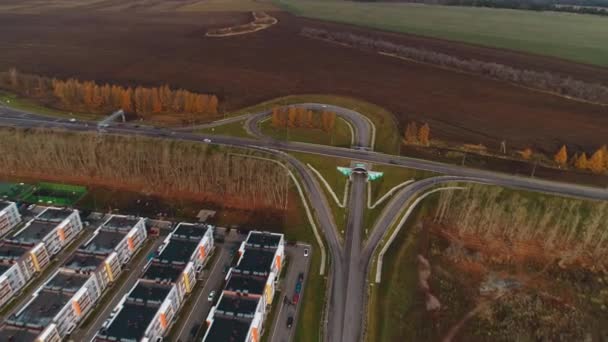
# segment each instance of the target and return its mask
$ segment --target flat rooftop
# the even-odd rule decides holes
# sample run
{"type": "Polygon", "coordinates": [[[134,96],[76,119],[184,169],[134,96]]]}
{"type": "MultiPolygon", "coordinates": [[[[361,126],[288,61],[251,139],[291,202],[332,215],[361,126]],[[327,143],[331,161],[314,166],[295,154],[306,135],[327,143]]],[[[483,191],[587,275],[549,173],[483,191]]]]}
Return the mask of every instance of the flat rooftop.
{"type": "Polygon", "coordinates": [[[30,250],[28,249],[30,248],[21,246],[4,243],[0,243],[0,259],[11,260],[16,260],[20,258],[22,256],[30,250]]]}
{"type": "Polygon", "coordinates": [[[12,265],[0,264],[0,276],[2,276],[6,271],[12,267],[12,265]]]}
{"type": "Polygon", "coordinates": [[[157,308],[134,304],[129,303],[125,303],[120,311],[111,323],[106,329],[102,329],[99,334],[108,338],[112,338],[119,341],[122,339],[139,341],[144,335],[145,331],[157,312],[157,308]]]}
{"type": "Polygon", "coordinates": [[[34,244],[39,242],[48,234],[55,228],[57,227],[58,223],[49,221],[42,221],[37,219],[33,219],[27,226],[7,239],[21,243],[26,244],[34,244]]]}
{"type": "Polygon", "coordinates": [[[112,216],[107,222],[103,224],[103,228],[109,229],[120,230],[124,230],[129,231],[139,220],[139,218],[131,217],[116,216],[112,216]]]}
{"type": "Polygon", "coordinates": [[[44,285],[44,288],[50,290],[58,292],[65,292],[74,293],[80,289],[85,283],[89,277],[85,275],[68,272],[58,272],[55,276],[44,285]]]}
{"type": "Polygon", "coordinates": [[[260,298],[255,298],[233,295],[228,295],[224,294],[219,302],[217,306],[216,312],[220,312],[224,314],[231,315],[235,316],[240,314],[245,315],[252,316],[255,314],[260,298]]]}
{"type": "Polygon", "coordinates": [[[88,272],[95,271],[104,261],[103,257],[76,253],[71,256],[64,264],[62,267],[67,268],[71,270],[88,272]]]}
{"type": "Polygon", "coordinates": [[[167,296],[171,290],[171,287],[156,284],[143,281],[139,281],[138,283],[128,295],[128,299],[143,303],[153,302],[154,303],[162,303],[167,296]]]}
{"type": "Polygon", "coordinates": [[[6,325],[0,328],[0,341],[13,342],[28,342],[35,341],[38,336],[41,332],[36,330],[29,330],[21,328],[14,327],[6,325]]]}
{"type": "Polygon", "coordinates": [[[265,232],[251,232],[246,242],[248,244],[256,246],[265,247],[277,248],[281,239],[281,235],[273,234],[265,232]]]}
{"type": "Polygon", "coordinates": [[[48,208],[35,218],[38,220],[50,221],[51,222],[59,223],[61,222],[73,213],[73,210],[68,209],[52,208],[48,208]]]}
{"type": "Polygon", "coordinates": [[[155,258],[163,262],[167,262],[188,263],[190,259],[198,244],[198,241],[185,240],[172,238],[161,253],[155,258]]]}
{"type": "Polygon", "coordinates": [[[240,274],[236,273],[231,273],[230,277],[224,289],[228,291],[238,292],[242,292],[260,295],[264,293],[266,281],[266,278],[257,276],[240,274]]]}
{"type": "Polygon", "coordinates": [[[80,246],[78,250],[82,252],[94,254],[104,255],[108,255],[113,252],[114,248],[120,243],[125,236],[126,236],[127,232],[115,231],[99,230],[91,240],[80,246]]]}
{"type": "Polygon", "coordinates": [[[52,291],[42,290],[38,294],[28,305],[15,315],[13,315],[7,319],[7,323],[18,325],[26,325],[38,327],[46,327],[71,298],[72,294],[61,293],[52,291]]]}
{"type": "Polygon", "coordinates": [[[11,203],[6,201],[0,200],[0,211],[1,211],[8,207],[11,203]]]}
{"type": "Polygon", "coordinates": [[[245,272],[250,272],[262,274],[270,273],[270,268],[274,259],[275,251],[258,249],[246,248],[243,256],[239,263],[235,268],[240,271],[245,272]]]}
{"type": "Polygon", "coordinates": [[[232,318],[214,317],[213,323],[211,325],[204,341],[207,342],[228,342],[245,341],[246,338],[249,331],[251,319],[240,319],[232,318]]]}
{"type": "Polygon", "coordinates": [[[191,239],[199,241],[201,240],[208,229],[208,225],[199,225],[183,224],[179,224],[173,233],[175,237],[176,236],[187,239],[191,239]]]}
{"type": "Polygon", "coordinates": [[[146,271],[142,277],[142,278],[156,281],[161,282],[176,282],[183,270],[182,268],[178,268],[174,266],[168,265],[163,265],[155,263],[152,263],[146,271]]]}

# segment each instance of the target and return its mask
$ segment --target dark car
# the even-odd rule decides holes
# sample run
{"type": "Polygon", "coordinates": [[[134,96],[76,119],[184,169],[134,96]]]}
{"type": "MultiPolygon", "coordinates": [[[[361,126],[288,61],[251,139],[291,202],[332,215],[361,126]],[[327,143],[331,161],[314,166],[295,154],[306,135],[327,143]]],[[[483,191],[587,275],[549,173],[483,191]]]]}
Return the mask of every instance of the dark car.
{"type": "Polygon", "coordinates": [[[302,282],[304,278],[304,273],[299,273],[298,277],[298,281],[302,282]]]}
{"type": "Polygon", "coordinates": [[[291,328],[293,324],[293,316],[289,316],[287,320],[287,328],[291,328]]]}
{"type": "Polygon", "coordinates": [[[195,338],[199,329],[201,325],[199,324],[197,324],[193,326],[190,332],[190,336],[191,338],[195,338]]]}

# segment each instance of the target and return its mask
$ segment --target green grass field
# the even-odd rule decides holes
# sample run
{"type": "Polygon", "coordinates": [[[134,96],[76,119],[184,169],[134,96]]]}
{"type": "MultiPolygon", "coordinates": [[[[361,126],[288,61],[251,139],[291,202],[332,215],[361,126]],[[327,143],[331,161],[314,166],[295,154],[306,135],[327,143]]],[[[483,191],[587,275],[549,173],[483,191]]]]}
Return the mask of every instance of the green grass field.
{"type": "Polygon", "coordinates": [[[216,127],[208,128],[201,129],[196,131],[197,133],[206,134],[211,134],[231,136],[242,137],[247,137],[252,138],[247,132],[244,127],[245,120],[240,121],[221,125],[216,127]]]}
{"type": "Polygon", "coordinates": [[[276,128],[272,126],[271,120],[267,120],[261,123],[262,133],[267,136],[272,137],[279,140],[296,141],[317,144],[351,148],[351,132],[345,120],[338,118],[336,120],[336,124],[332,132],[327,132],[320,129],[304,128],[276,128]]]}
{"type": "Polygon", "coordinates": [[[278,5],[296,15],[384,30],[414,34],[463,42],[557,57],[579,62],[604,66],[608,66],[608,22],[605,17],[566,13],[466,7],[443,6],[395,3],[374,3],[328,0],[275,0],[278,5]]]}

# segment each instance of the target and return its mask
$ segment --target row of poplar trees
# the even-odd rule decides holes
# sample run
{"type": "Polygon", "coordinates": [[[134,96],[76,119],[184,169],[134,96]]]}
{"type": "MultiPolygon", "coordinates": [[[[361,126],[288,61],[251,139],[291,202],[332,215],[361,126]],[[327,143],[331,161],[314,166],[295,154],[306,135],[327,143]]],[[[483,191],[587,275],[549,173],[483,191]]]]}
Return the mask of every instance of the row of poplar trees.
{"type": "Polygon", "coordinates": [[[417,123],[412,121],[407,124],[404,132],[404,136],[406,143],[411,144],[420,144],[426,146],[430,146],[430,126],[426,122],[422,126],[418,127],[417,123]]]}
{"type": "Polygon", "coordinates": [[[297,107],[280,108],[276,107],[272,109],[271,123],[274,128],[283,128],[287,127],[292,128],[314,128],[321,129],[325,131],[330,131],[334,129],[337,115],[333,112],[327,111],[316,111],[308,110],[305,108],[297,107]]]}
{"type": "Polygon", "coordinates": [[[35,75],[19,73],[16,69],[12,69],[7,72],[0,73],[0,87],[4,88],[29,98],[47,100],[53,100],[52,104],[64,110],[94,112],[109,112],[122,108],[125,112],[135,114],[140,117],[163,113],[192,114],[203,116],[212,116],[218,113],[218,98],[214,95],[200,94],[181,89],[173,90],[166,85],[159,87],[143,87],[139,86],[134,88],[105,84],[98,84],[92,81],[80,81],[76,79],[60,80],[35,75]]]}
{"type": "Polygon", "coordinates": [[[605,145],[601,147],[588,157],[584,151],[582,154],[576,153],[571,156],[570,157],[566,145],[563,145],[554,156],[554,161],[561,167],[573,166],[578,169],[585,170],[589,170],[594,173],[598,174],[605,173],[608,169],[608,147],[605,145]]]}

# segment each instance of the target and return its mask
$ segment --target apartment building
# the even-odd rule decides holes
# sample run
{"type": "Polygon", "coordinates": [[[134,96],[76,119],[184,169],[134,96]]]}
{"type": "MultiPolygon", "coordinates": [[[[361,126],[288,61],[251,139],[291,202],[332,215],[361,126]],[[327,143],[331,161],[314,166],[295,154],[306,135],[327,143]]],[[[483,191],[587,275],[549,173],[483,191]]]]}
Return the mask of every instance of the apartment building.
{"type": "Polygon", "coordinates": [[[0,200],[0,236],[4,235],[21,222],[21,216],[15,203],[13,202],[4,201],[0,200]]]}
{"type": "Polygon", "coordinates": [[[4,330],[8,333],[26,334],[17,330],[26,330],[28,334],[37,334],[39,340],[46,341],[57,336],[61,339],[70,334],[90,312],[101,297],[104,291],[118,276],[122,269],[121,255],[128,260],[140,249],[146,237],[146,233],[144,219],[120,217],[115,221],[113,215],[96,230],[91,238],[80,246],[76,251],[45,284],[40,287],[25,306],[17,313],[6,320],[4,330]],[[52,325],[53,329],[47,330],[52,325]]]}
{"type": "Polygon", "coordinates": [[[145,240],[147,236],[145,223],[145,219],[119,215],[113,215],[105,221],[99,229],[100,234],[102,232],[108,235],[108,240],[121,238],[117,245],[113,249],[117,252],[119,260],[122,264],[126,264],[145,240]],[[111,237],[112,233],[114,233],[116,237],[111,237]],[[122,234],[126,232],[126,236],[122,234]]]}
{"type": "Polygon", "coordinates": [[[266,316],[271,306],[275,292],[276,282],[281,272],[284,261],[284,236],[280,234],[252,231],[241,245],[239,249],[239,258],[235,267],[231,268],[226,277],[226,285],[218,302],[211,310],[207,318],[208,328],[203,341],[210,342],[230,341],[259,342],[266,316]]]}
{"type": "Polygon", "coordinates": [[[180,223],[158,249],[157,254],[146,267],[144,274],[116,308],[113,315],[109,318],[95,337],[95,341],[161,341],[175,321],[178,314],[185,300],[196,284],[197,280],[197,275],[207,261],[213,249],[213,230],[212,226],[180,223]]]}
{"type": "Polygon", "coordinates": [[[21,288],[25,286],[35,274],[42,271],[50,262],[51,258],[72,241],[82,229],[82,225],[78,211],[50,207],[45,209],[37,216],[15,232],[6,236],[0,243],[0,305],[4,305],[19,292],[21,288]]]}
{"type": "Polygon", "coordinates": [[[28,222],[14,234],[5,237],[5,241],[19,245],[28,246],[33,246],[42,242],[49,256],[54,256],[73,240],[83,228],[79,213],[77,210],[48,207],[39,214],[33,219],[28,222]]]}

